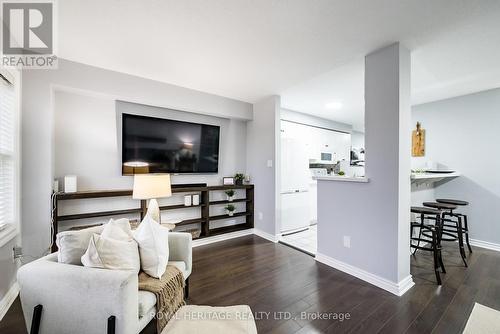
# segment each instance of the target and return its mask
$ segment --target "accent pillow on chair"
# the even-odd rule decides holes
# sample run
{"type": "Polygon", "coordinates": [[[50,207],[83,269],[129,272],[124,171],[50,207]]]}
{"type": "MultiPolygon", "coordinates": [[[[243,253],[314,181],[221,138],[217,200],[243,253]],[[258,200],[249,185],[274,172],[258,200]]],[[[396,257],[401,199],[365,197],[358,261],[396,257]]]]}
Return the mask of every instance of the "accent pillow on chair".
{"type": "Polygon", "coordinates": [[[115,270],[129,270],[138,273],[140,270],[140,261],[137,243],[133,240],[127,241],[103,237],[102,235],[94,234],[91,238],[86,253],[82,256],[81,261],[85,267],[101,268],[115,270]]]}
{"type": "Polygon", "coordinates": [[[129,220],[125,218],[120,219],[116,220],[111,219],[105,226],[101,234],[102,237],[107,238],[124,241],[129,241],[133,240],[133,236],[129,220]]]}
{"type": "Polygon", "coordinates": [[[141,269],[150,276],[156,278],[160,278],[165,272],[169,257],[168,238],[168,230],[159,224],[148,215],[146,216],[135,231],[134,236],[135,241],[138,243],[141,262],[141,269]]]}
{"type": "Polygon", "coordinates": [[[109,237],[120,240],[124,240],[123,232],[130,236],[128,240],[132,240],[132,233],[130,227],[129,219],[123,218],[116,220],[110,219],[109,223],[102,225],[79,230],[71,230],[58,233],[56,237],[56,244],[58,247],[58,262],[67,264],[82,265],[81,258],[87,249],[91,238],[94,233],[99,234],[103,233],[107,230],[105,237],[109,237]],[[117,228],[121,228],[124,232],[117,231],[117,228]]]}
{"type": "Polygon", "coordinates": [[[104,226],[98,226],[94,227],[75,231],[66,231],[58,233],[56,239],[56,244],[58,247],[58,262],[67,264],[82,265],[81,260],[82,255],[86,252],[90,239],[94,233],[100,234],[104,230],[104,226]]]}

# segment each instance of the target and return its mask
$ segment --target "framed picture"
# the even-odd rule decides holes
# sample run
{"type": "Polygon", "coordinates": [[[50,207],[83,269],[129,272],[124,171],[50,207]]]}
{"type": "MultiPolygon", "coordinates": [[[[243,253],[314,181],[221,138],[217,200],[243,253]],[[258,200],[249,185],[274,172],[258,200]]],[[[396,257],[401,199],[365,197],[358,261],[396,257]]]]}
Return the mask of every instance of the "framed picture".
{"type": "Polygon", "coordinates": [[[223,177],[223,185],[233,185],[235,184],[234,177],[223,177]]]}
{"type": "Polygon", "coordinates": [[[363,148],[359,148],[351,147],[350,160],[350,165],[353,166],[365,166],[365,149],[363,148]]]}

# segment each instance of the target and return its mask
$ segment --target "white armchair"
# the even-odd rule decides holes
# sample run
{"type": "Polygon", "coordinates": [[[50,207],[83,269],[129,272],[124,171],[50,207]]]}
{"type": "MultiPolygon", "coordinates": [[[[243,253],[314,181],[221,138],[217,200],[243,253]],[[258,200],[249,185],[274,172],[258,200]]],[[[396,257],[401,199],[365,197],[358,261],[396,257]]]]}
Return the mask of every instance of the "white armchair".
{"type": "MultiPolygon", "coordinates": [[[[62,333],[84,334],[91,333],[96,334],[103,333],[135,334],[141,332],[153,318],[156,312],[156,296],[150,292],[138,291],[138,275],[130,272],[91,268],[81,266],[58,263],[57,254],[53,253],[21,267],[18,272],[18,280],[21,289],[20,296],[27,328],[32,329],[31,333],[52,334],[62,333]]],[[[169,263],[178,267],[183,273],[186,283],[186,299],[188,292],[188,279],[192,270],[192,255],[191,234],[172,232],[169,235],[169,263]]]]}

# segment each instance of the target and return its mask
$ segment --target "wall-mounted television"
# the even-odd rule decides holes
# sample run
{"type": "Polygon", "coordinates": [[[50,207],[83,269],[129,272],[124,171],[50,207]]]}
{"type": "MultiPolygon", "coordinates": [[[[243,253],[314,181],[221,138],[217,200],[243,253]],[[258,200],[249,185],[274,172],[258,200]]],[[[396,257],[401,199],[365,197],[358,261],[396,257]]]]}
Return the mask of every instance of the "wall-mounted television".
{"type": "Polygon", "coordinates": [[[171,173],[175,174],[190,173],[218,173],[220,127],[212,125],[193,123],[168,119],[150,117],[128,114],[122,114],[122,174],[127,175],[149,173],[171,173]]]}

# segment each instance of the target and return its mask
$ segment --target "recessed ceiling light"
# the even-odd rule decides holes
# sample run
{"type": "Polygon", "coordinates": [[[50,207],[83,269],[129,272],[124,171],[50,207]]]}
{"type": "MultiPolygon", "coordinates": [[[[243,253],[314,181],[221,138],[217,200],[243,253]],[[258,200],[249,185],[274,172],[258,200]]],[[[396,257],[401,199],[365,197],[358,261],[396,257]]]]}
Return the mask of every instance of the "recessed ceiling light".
{"type": "Polygon", "coordinates": [[[325,107],[328,109],[332,109],[337,110],[342,108],[343,106],[344,105],[340,102],[332,102],[325,104],[325,107]]]}

